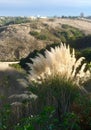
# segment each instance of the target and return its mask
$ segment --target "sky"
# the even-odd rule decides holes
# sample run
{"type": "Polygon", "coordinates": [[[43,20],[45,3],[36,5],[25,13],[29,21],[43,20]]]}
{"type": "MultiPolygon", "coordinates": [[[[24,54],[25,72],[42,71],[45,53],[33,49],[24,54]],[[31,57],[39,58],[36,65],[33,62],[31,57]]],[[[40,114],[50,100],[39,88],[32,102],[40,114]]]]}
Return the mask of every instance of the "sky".
{"type": "Polygon", "coordinates": [[[84,13],[84,16],[91,16],[91,0],[0,0],[0,16],[39,16],[37,15],[44,16],[64,16],[62,15],[67,16],[80,16],[81,13],[84,13]]]}

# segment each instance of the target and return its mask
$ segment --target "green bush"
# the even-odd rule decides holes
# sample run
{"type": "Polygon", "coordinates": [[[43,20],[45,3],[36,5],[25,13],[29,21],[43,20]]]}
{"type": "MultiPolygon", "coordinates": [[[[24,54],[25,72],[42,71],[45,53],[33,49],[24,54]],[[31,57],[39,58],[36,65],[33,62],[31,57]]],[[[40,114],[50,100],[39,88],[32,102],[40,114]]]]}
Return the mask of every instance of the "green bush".
{"type": "Polygon", "coordinates": [[[67,29],[70,27],[70,26],[66,24],[62,24],[62,28],[67,29]]]}
{"type": "Polygon", "coordinates": [[[30,33],[32,36],[36,36],[34,37],[40,40],[47,40],[47,36],[44,34],[42,34],[36,31],[30,31],[30,33]]]}
{"type": "Polygon", "coordinates": [[[10,105],[7,104],[3,106],[4,107],[0,109],[0,130],[9,130],[10,124],[9,119],[10,121],[11,111],[10,105]]]}
{"type": "Polygon", "coordinates": [[[91,97],[89,93],[88,95],[84,95],[84,96],[81,95],[74,104],[73,107],[73,109],[72,109],[78,116],[80,120],[80,124],[78,125],[80,125],[82,130],[90,130],[91,128],[91,97]]]}
{"type": "Polygon", "coordinates": [[[47,40],[47,36],[42,34],[41,34],[37,36],[37,39],[42,40],[47,40]]]}
{"type": "Polygon", "coordinates": [[[30,31],[30,34],[33,36],[38,36],[39,33],[36,31],[30,31]]]}
{"type": "Polygon", "coordinates": [[[91,60],[91,48],[86,48],[88,49],[84,49],[81,51],[81,55],[86,58],[86,59],[89,63],[91,60]]]}
{"type": "Polygon", "coordinates": [[[69,113],[66,113],[63,117],[62,121],[60,123],[60,125],[59,125],[62,130],[81,130],[81,126],[79,125],[80,121],[79,116],[73,112],[69,113]]]}
{"type": "Polygon", "coordinates": [[[22,119],[22,121],[15,126],[14,130],[60,130],[58,129],[62,130],[60,129],[65,130],[81,130],[79,124],[79,120],[78,116],[74,113],[73,112],[71,113],[66,113],[63,117],[60,123],[59,121],[55,116],[55,111],[54,107],[50,106],[48,106],[44,108],[40,114],[32,117],[28,117],[24,119],[22,119]]]}
{"type": "Polygon", "coordinates": [[[22,71],[22,68],[20,64],[11,64],[8,66],[15,68],[15,69],[20,71],[21,69],[22,71]]]}
{"type": "Polygon", "coordinates": [[[22,119],[20,123],[16,125],[14,130],[54,130],[54,126],[55,128],[54,124],[55,124],[59,121],[55,119],[54,120],[53,115],[55,111],[53,107],[51,106],[47,106],[49,107],[45,107],[41,112],[39,115],[36,115],[22,119]]]}
{"type": "Polygon", "coordinates": [[[54,105],[57,113],[58,113],[58,117],[60,121],[62,116],[63,115],[67,112],[70,112],[71,105],[72,105],[74,101],[77,97],[79,93],[79,92],[75,84],[72,84],[74,83],[70,80],[65,79],[65,77],[61,78],[63,77],[57,76],[53,76],[55,77],[50,78],[52,77],[47,77],[49,78],[45,80],[41,83],[43,84],[33,84],[33,86],[30,86],[30,90],[35,94],[38,95],[39,100],[39,104],[41,104],[41,108],[40,106],[37,107],[40,107],[40,111],[42,110],[45,105],[54,105]],[[56,105],[57,103],[57,107],[56,105]]]}

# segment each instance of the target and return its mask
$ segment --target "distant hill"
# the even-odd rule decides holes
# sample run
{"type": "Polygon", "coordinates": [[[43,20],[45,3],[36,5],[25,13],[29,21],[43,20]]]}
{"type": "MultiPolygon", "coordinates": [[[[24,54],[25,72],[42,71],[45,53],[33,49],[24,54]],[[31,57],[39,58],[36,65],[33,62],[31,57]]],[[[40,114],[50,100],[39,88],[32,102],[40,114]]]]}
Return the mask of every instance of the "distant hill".
{"type": "Polygon", "coordinates": [[[77,41],[80,45],[80,48],[82,48],[83,44],[78,42],[79,40],[80,42],[83,41],[84,43],[84,37],[87,37],[88,42],[89,40],[89,45],[85,42],[87,45],[86,47],[84,44],[84,48],[89,46],[91,47],[90,41],[91,37],[90,38],[91,30],[91,23],[85,20],[72,19],[68,19],[54,18],[55,19],[49,18],[51,19],[45,18],[47,19],[39,19],[31,20],[31,19],[27,21],[20,21],[19,23],[15,23],[11,24],[12,23],[1,25],[0,30],[0,61],[11,61],[20,60],[20,59],[25,57],[30,53],[31,53],[35,50],[40,50],[49,45],[54,44],[58,44],[62,42],[66,42],[68,45],[68,43],[73,47],[79,48],[79,45],[77,45],[77,41]],[[89,38],[88,36],[89,34],[89,38]]]}

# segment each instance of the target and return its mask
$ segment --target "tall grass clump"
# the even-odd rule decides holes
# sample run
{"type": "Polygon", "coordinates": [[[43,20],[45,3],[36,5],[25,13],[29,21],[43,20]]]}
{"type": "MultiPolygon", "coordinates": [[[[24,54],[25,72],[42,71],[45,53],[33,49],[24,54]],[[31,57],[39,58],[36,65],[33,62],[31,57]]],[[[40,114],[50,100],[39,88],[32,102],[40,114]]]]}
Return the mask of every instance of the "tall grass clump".
{"type": "Polygon", "coordinates": [[[87,92],[83,86],[83,83],[89,79],[90,75],[90,74],[89,70],[86,70],[86,63],[85,63],[82,61],[86,58],[82,57],[77,60],[76,61],[75,53],[75,49],[71,50],[69,46],[65,46],[67,45],[61,43],[61,45],[57,47],[53,48],[51,48],[51,51],[46,50],[45,52],[45,56],[38,54],[37,58],[31,59],[33,62],[33,64],[28,63],[29,68],[30,66],[29,79],[31,83],[31,87],[32,91],[38,95],[39,99],[39,104],[37,105],[41,104],[40,108],[41,110],[41,106],[51,105],[55,106],[56,110],[56,113],[60,121],[61,119],[62,121],[62,116],[71,111],[71,107],[76,98],[78,97],[80,92],[84,92],[87,93],[87,92]]]}

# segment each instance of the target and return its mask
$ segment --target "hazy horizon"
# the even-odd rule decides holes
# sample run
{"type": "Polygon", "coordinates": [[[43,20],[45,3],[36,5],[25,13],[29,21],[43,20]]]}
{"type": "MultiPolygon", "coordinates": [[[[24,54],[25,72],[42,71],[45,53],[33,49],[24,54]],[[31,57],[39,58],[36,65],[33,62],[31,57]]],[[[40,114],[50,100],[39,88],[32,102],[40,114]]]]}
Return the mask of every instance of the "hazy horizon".
{"type": "Polygon", "coordinates": [[[17,0],[19,1],[13,0],[0,0],[0,16],[35,16],[39,15],[42,16],[63,16],[61,15],[70,16],[79,16],[81,12],[83,12],[85,16],[91,16],[91,1],[89,0],[75,0],[77,1],[69,0],[49,0],[51,1],[47,0],[46,1],[40,0],[17,0]]]}

